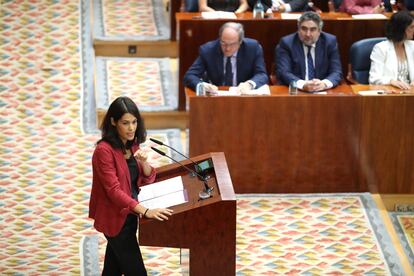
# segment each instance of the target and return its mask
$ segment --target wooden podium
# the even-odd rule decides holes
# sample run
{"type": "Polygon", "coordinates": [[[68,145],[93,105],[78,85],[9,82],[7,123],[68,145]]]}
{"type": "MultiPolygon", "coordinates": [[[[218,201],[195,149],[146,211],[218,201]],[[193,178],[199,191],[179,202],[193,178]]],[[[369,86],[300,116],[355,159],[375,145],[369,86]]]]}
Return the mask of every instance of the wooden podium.
{"type": "MultiPolygon", "coordinates": [[[[157,169],[157,181],[163,180],[180,175],[188,194],[188,203],[170,207],[175,211],[168,221],[162,222],[154,220],[141,220],[139,230],[139,245],[165,247],[188,248],[190,252],[189,269],[190,275],[235,275],[236,263],[236,200],[233,187],[225,158],[224,153],[210,153],[191,158],[196,162],[210,159],[214,166],[214,171],[209,174],[208,186],[214,187],[211,198],[200,200],[198,195],[205,185],[196,177],[190,176],[187,170],[177,164],[168,165],[157,169]]],[[[191,161],[185,160],[180,163],[193,168],[191,161]]]]}

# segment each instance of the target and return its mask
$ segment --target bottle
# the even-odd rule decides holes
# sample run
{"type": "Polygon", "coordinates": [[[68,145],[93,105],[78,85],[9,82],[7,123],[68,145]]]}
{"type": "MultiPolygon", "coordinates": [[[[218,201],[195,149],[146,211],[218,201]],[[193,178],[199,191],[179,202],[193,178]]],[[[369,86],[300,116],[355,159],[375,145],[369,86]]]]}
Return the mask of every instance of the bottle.
{"type": "Polygon", "coordinates": [[[261,1],[262,0],[257,0],[254,6],[253,11],[253,18],[261,19],[264,18],[264,7],[261,1]]]}

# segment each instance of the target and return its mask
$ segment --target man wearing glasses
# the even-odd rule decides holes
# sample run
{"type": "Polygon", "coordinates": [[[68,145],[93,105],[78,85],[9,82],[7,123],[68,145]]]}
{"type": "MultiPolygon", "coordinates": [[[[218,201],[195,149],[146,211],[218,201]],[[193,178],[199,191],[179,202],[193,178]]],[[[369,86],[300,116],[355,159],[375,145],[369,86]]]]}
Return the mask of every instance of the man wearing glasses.
{"type": "Polygon", "coordinates": [[[313,12],[305,12],[298,20],[298,32],[286,36],[281,39],[275,50],[275,59],[277,79],[280,84],[288,85],[293,82],[296,82],[296,86],[303,91],[314,92],[331,88],[337,85],[342,78],[342,71],[336,37],[334,35],[322,32],[323,22],[319,15],[313,12]]]}
{"type": "Polygon", "coordinates": [[[199,55],[193,64],[187,71],[184,76],[184,85],[196,91],[198,86],[202,85],[205,92],[215,93],[218,89],[217,86],[237,86],[241,94],[246,93],[252,89],[256,89],[263,85],[268,83],[268,79],[263,56],[263,51],[261,45],[255,40],[244,37],[244,32],[242,24],[231,22],[226,22],[220,29],[218,39],[206,43],[200,46],[199,55]]]}

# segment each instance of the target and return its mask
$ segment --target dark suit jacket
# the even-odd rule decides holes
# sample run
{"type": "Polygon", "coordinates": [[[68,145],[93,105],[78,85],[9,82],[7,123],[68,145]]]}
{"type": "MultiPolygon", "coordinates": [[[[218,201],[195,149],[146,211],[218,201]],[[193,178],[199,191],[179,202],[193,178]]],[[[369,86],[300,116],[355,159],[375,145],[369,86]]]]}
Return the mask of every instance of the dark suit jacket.
{"type": "MultiPolygon", "coordinates": [[[[223,54],[220,46],[219,39],[205,43],[199,47],[199,55],[193,64],[187,71],[184,76],[184,85],[194,90],[195,90],[197,84],[201,81],[209,82],[220,87],[224,82],[224,75],[223,54]]],[[[265,66],[262,47],[256,40],[245,38],[240,46],[237,55],[237,84],[250,80],[255,82],[257,88],[268,83],[268,78],[265,66]]]]}
{"type": "MultiPolygon", "coordinates": [[[[305,55],[302,44],[297,33],[296,33],[285,36],[281,39],[275,50],[275,55],[276,73],[279,83],[287,85],[294,80],[305,80],[306,75],[305,55]]],[[[336,36],[323,32],[322,31],[316,44],[315,53],[315,70],[316,78],[321,79],[319,80],[328,79],[335,86],[342,80],[342,71],[337,44],[336,36]]]]}
{"type": "MultiPolygon", "coordinates": [[[[308,10],[308,0],[284,0],[285,3],[290,5],[292,9],[292,12],[300,12],[308,10]]],[[[265,11],[270,8],[272,7],[272,0],[263,0],[261,1],[265,9],[265,11]]],[[[251,9],[253,10],[255,3],[256,5],[257,0],[248,0],[248,4],[251,9]]]]}

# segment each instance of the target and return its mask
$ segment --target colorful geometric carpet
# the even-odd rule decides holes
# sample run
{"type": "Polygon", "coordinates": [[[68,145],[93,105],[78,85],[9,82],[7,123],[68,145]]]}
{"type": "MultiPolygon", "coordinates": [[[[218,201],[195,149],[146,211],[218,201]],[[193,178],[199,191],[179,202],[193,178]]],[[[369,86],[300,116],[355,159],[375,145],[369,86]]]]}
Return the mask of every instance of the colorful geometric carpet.
{"type": "MultiPolygon", "coordinates": [[[[399,260],[395,257],[396,253],[382,222],[375,204],[369,194],[303,194],[287,195],[253,194],[253,195],[237,195],[237,224],[236,267],[237,275],[403,275],[399,260]]],[[[142,247],[145,262],[151,275],[170,275],[180,273],[181,269],[179,262],[180,253],[178,249],[155,250],[149,247],[142,247]],[[164,263],[157,258],[155,252],[162,255],[166,262],[164,263]]],[[[100,263],[102,265],[105,243],[102,239],[100,246],[100,263]]],[[[98,248],[96,238],[94,248],[98,248]]],[[[96,263],[99,258],[95,257],[96,263]]]]}
{"type": "Polygon", "coordinates": [[[414,272],[414,212],[391,212],[390,217],[393,223],[395,229],[400,240],[402,246],[411,266],[412,271],[414,272]]]}
{"type": "MultiPolygon", "coordinates": [[[[1,43],[0,78],[0,215],[0,275],[80,275],[79,245],[82,238],[96,234],[91,221],[87,218],[91,179],[91,156],[96,142],[99,137],[97,133],[84,131],[82,118],[84,114],[82,108],[91,98],[83,99],[84,86],[91,83],[85,83],[81,77],[84,70],[82,62],[83,51],[79,20],[82,10],[79,6],[79,1],[69,0],[60,1],[2,1],[0,39],[1,43]]],[[[176,131],[148,132],[150,136],[167,141],[173,136],[179,137],[177,130],[176,131]]],[[[150,152],[152,165],[158,166],[170,162],[150,152]]],[[[172,144],[179,148],[178,143],[172,144]]]]}
{"type": "MultiPolygon", "coordinates": [[[[87,35],[79,30],[83,22],[80,15],[86,11],[78,6],[90,1],[61,0],[49,1],[3,1],[2,4],[0,39],[1,43],[0,78],[0,222],[0,275],[81,275],[80,243],[87,237],[92,237],[97,234],[87,216],[91,181],[91,156],[95,143],[99,137],[95,126],[91,124],[92,132],[84,131],[84,110],[93,100],[92,95],[83,93],[93,84],[82,78],[85,73],[90,73],[93,67],[82,61],[87,53],[82,46],[87,35]]],[[[375,219],[375,207],[370,200],[354,195],[323,197],[319,195],[307,195],[315,198],[305,199],[301,196],[268,196],[261,195],[250,198],[238,197],[238,211],[237,270],[239,275],[257,275],[255,268],[269,275],[279,271],[306,271],[305,275],[317,274],[325,269],[347,271],[357,274],[401,275],[398,261],[392,260],[395,256],[379,219],[375,219]],[[289,235],[282,238],[279,231],[289,235]],[[320,247],[324,255],[317,255],[320,247]],[[280,253],[287,248],[294,250],[280,253]],[[289,261],[293,266],[285,267],[289,261]],[[342,232],[343,227],[349,231],[342,232]]],[[[179,275],[177,250],[144,248],[143,252],[147,267],[153,275],[179,275]]],[[[167,132],[149,132],[149,136],[168,141],[173,133],[167,132]]],[[[158,166],[169,162],[151,152],[150,159],[153,165],[158,166]]],[[[92,259],[82,258],[90,264],[92,259]]]]}
{"type": "Polygon", "coordinates": [[[124,41],[143,41],[168,40],[170,35],[169,22],[166,18],[165,7],[162,0],[136,0],[132,1],[116,0],[93,0],[94,32],[93,36],[95,40],[124,41]]]}
{"type": "Polygon", "coordinates": [[[177,109],[177,82],[173,80],[169,58],[126,58],[96,57],[96,104],[98,109],[107,110],[109,103],[119,96],[129,96],[137,103],[141,111],[171,111],[177,109]]]}

